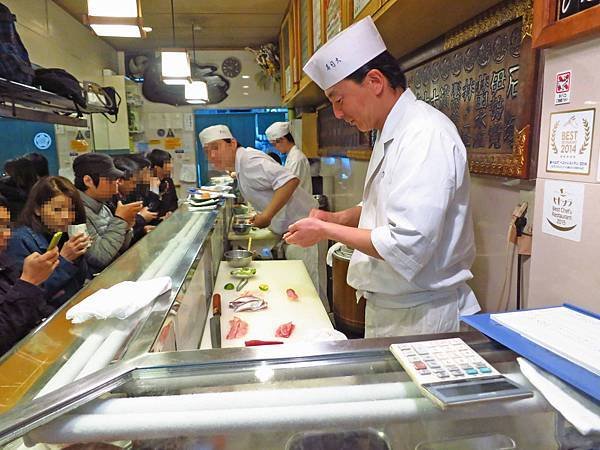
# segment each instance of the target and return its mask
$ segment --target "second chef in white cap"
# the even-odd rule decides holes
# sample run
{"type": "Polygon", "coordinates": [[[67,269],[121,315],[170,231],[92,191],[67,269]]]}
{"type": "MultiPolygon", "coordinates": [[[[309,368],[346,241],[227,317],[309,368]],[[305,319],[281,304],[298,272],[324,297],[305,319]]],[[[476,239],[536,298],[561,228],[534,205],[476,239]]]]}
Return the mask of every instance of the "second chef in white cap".
{"type": "Polygon", "coordinates": [[[377,137],[368,166],[362,203],[353,208],[335,213],[313,210],[310,217],[293,224],[284,238],[290,243],[307,246],[324,239],[340,241],[355,249],[348,270],[348,283],[366,298],[365,337],[392,336],[459,331],[459,314],[471,314],[480,310],[477,300],[466,282],[473,277],[470,270],[475,256],[475,249],[469,197],[470,185],[466,151],[455,126],[444,114],[416,98],[406,84],[406,79],[397,62],[389,52],[371,18],[367,17],[338,34],[316,52],[304,67],[304,71],[321,87],[332,104],[334,114],[362,131],[377,130],[377,137]]]}
{"type": "Polygon", "coordinates": [[[275,122],[266,129],[265,134],[272,145],[280,152],[286,155],[285,166],[300,179],[300,187],[310,194],[312,194],[312,181],[309,162],[302,150],[297,147],[291,132],[289,122],[275,122]]]}
{"type": "MultiPolygon", "coordinates": [[[[300,181],[298,177],[277,163],[267,154],[253,148],[240,146],[228,127],[224,125],[215,125],[206,128],[199,133],[199,138],[210,164],[219,170],[236,171],[238,186],[245,199],[259,212],[253,219],[253,224],[260,228],[270,228],[275,234],[282,235],[292,223],[308,216],[311,209],[317,207],[317,201],[308,193],[299,187],[300,181]]],[[[301,247],[289,243],[285,248],[286,259],[299,259],[303,261],[316,288],[328,310],[326,292],[319,290],[318,250],[317,245],[301,247]]]]}

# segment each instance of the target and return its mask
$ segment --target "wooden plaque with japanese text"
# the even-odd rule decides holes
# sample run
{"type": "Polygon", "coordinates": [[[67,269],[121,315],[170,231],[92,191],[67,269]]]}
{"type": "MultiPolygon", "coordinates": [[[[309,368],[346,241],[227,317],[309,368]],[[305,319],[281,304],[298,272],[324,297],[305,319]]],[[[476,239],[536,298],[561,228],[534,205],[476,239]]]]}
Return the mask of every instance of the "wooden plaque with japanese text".
{"type": "Polygon", "coordinates": [[[487,12],[437,41],[417,51],[401,62],[407,78],[408,85],[417,97],[445,113],[455,123],[467,150],[470,170],[473,173],[528,179],[534,175],[537,152],[532,152],[532,137],[537,136],[535,122],[536,104],[537,55],[531,46],[531,4],[529,0],[514,0],[487,12]]]}

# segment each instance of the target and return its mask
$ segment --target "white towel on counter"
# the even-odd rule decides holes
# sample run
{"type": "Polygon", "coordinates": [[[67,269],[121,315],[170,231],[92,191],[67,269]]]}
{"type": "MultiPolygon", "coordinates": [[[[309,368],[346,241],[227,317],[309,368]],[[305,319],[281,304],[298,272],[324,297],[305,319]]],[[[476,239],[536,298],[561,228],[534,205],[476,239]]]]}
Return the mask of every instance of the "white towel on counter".
{"type": "Polygon", "coordinates": [[[552,406],[557,410],[583,435],[587,435],[596,433],[600,433],[600,407],[591,400],[551,374],[536,366],[524,358],[517,358],[522,373],[541,393],[552,406]]]}
{"type": "Polygon", "coordinates": [[[124,281],[106,289],[100,289],[71,308],[66,313],[66,318],[74,323],[81,323],[93,318],[98,319],[116,318],[125,319],[152,302],[155,298],[171,289],[172,281],[170,277],[161,277],[143,281],[124,281]]]}

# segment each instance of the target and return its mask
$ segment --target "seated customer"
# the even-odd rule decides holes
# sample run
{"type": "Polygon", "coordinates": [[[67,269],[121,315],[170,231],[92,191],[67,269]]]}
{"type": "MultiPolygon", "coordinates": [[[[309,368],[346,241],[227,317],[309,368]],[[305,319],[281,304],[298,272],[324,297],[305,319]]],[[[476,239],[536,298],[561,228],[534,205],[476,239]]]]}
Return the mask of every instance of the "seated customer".
{"type": "Polygon", "coordinates": [[[16,222],[27,199],[29,192],[38,179],[38,177],[34,163],[25,157],[21,157],[7,161],[4,166],[4,170],[7,176],[0,178],[0,195],[4,196],[8,203],[8,207],[11,214],[11,221],[16,222]]]}
{"type": "Polygon", "coordinates": [[[0,355],[5,353],[31,330],[45,317],[52,313],[52,309],[46,303],[44,299],[44,292],[38,285],[44,282],[52,273],[59,263],[59,253],[57,248],[41,255],[33,252],[24,259],[22,272],[15,268],[11,258],[4,252],[11,234],[10,227],[10,216],[7,200],[0,196],[0,355]]]}
{"type": "Polygon", "coordinates": [[[117,192],[117,180],[124,177],[124,173],[116,168],[110,156],[99,153],[89,153],[78,156],[73,163],[73,169],[75,177],[75,185],[80,192],[81,197],[85,210],[88,232],[92,240],[92,244],[85,255],[90,276],[100,272],[117,258],[119,254],[127,249],[130,243],[132,235],[131,229],[134,223],[136,214],[142,209],[142,202],[124,204],[118,201],[114,215],[106,204],[117,192]]]}
{"type": "Polygon", "coordinates": [[[6,252],[20,268],[27,256],[35,252],[44,254],[55,232],[64,232],[63,237],[58,245],[60,254],[59,265],[49,278],[40,286],[45,292],[45,297],[48,304],[55,308],[59,307],[83,287],[87,274],[87,265],[83,257],[88,248],[91,239],[82,233],[67,238],[68,225],[85,222],[85,212],[78,192],[70,181],[62,177],[44,177],[34,185],[18,222],[18,226],[13,232],[6,252]]]}
{"type": "MultiPolygon", "coordinates": [[[[139,165],[132,159],[126,156],[117,156],[113,158],[115,166],[125,174],[123,178],[119,180],[117,193],[108,205],[113,214],[119,201],[126,203],[141,201],[145,201],[140,191],[139,184],[141,170],[139,165]]],[[[145,206],[136,214],[135,221],[132,229],[133,235],[131,244],[135,243],[145,235],[147,231],[155,227],[147,225],[158,217],[158,213],[149,211],[149,207],[145,206]]]]}
{"type": "Polygon", "coordinates": [[[175,186],[171,176],[172,169],[171,154],[166,151],[158,149],[153,149],[147,156],[147,157],[151,163],[151,167],[154,176],[160,180],[159,190],[160,202],[160,206],[158,212],[160,217],[164,216],[168,213],[175,211],[178,207],[178,199],[175,186]]]}
{"type": "Polygon", "coordinates": [[[39,178],[46,177],[44,176],[49,176],[49,166],[47,158],[43,155],[39,153],[35,152],[30,152],[24,156],[31,161],[39,178]]]}
{"type": "MultiPolygon", "coordinates": [[[[138,167],[136,179],[136,195],[139,195],[148,211],[156,213],[157,218],[161,203],[160,199],[159,190],[160,180],[154,177],[153,174],[150,161],[140,153],[128,155],[128,156],[138,167]],[[159,181],[155,185],[154,181],[159,181]]],[[[154,219],[149,220],[156,223],[160,222],[154,219]]]]}

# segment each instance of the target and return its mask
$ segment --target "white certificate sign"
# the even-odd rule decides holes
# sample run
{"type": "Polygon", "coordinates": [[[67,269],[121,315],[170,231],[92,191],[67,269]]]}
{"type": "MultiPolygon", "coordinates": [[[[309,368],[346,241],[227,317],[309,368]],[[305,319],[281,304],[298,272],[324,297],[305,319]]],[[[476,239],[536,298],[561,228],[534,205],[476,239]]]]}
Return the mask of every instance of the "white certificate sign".
{"type": "Polygon", "coordinates": [[[542,232],[565,239],[580,242],[581,240],[585,185],[581,183],[570,182],[551,180],[546,180],[544,188],[543,220],[542,227],[542,232]]]}
{"type": "Polygon", "coordinates": [[[546,171],[551,172],[581,174],[586,175],[590,173],[590,164],[594,124],[595,108],[551,114],[547,161],[546,171]]]}

